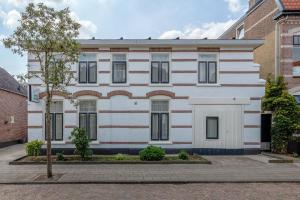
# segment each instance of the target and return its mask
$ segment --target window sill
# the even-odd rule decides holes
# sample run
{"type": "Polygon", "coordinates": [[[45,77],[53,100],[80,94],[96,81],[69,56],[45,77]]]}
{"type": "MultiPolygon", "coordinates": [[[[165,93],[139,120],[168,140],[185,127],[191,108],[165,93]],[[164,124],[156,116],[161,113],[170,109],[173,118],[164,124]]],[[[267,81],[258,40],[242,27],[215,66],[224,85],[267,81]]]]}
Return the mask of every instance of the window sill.
{"type": "Polygon", "coordinates": [[[92,84],[82,84],[78,83],[74,86],[81,87],[98,87],[100,86],[96,83],[92,84]]]}
{"type": "Polygon", "coordinates": [[[113,87],[127,87],[131,86],[127,83],[123,84],[125,83],[115,84],[117,83],[112,83],[108,86],[113,87]]]}
{"type": "MultiPolygon", "coordinates": [[[[66,141],[51,141],[51,144],[56,144],[54,145],[59,144],[66,144],[66,141]]],[[[47,141],[45,141],[44,144],[47,144],[47,141]]]]}
{"type": "Polygon", "coordinates": [[[197,85],[195,86],[200,87],[220,87],[223,85],[216,83],[218,84],[208,84],[204,83],[204,84],[197,83],[197,85]]]}
{"type": "Polygon", "coordinates": [[[173,141],[149,141],[148,144],[152,145],[165,144],[170,144],[171,146],[172,142],[173,141]]]}
{"type": "Polygon", "coordinates": [[[149,87],[172,87],[174,86],[170,83],[166,84],[160,83],[156,84],[150,84],[149,87]]]}

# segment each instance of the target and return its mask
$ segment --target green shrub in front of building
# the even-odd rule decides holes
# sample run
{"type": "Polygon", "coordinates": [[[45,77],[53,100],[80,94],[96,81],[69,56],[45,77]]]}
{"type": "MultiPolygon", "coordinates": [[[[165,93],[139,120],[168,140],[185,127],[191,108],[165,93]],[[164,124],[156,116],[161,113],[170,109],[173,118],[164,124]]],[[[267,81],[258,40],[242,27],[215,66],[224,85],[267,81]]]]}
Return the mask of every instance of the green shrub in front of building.
{"type": "Polygon", "coordinates": [[[159,161],[163,159],[164,159],[165,155],[165,150],[160,147],[155,146],[151,145],[149,146],[148,147],[144,149],[139,152],[140,160],[149,161],[159,161]]]}
{"type": "Polygon", "coordinates": [[[28,142],[26,145],[26,151],[28,156],[39,156],[41,153],[41,148],[43,144],[43,142],[39,140],[35,140],[28,142]]]}

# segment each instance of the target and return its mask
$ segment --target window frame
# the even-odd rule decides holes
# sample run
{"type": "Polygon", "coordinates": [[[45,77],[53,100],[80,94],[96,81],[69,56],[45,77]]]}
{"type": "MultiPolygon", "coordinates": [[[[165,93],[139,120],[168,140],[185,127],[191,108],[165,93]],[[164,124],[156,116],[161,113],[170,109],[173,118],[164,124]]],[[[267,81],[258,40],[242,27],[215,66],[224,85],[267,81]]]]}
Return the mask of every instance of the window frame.
{"type": "Polygon", "coordinates": [[[215,61],[207,61],[207,66],[206,64],[207,70],[207,83],[212,84],[216,84],[217,82],[217,62],[215,61]],[[215,64],[215,81],[213,82],[210,81],[210,67],[209,66],[211,63],[215,64]]]}
{"type": "Polygon", "coordinates": [[[219,55],[218,53],[204,52],[200,52],[202,53],[198,54],[198,60],[197,77],[197,86],[210,85],[217,85],[219,81],[219,67],[218,69],[219,63],[219,55]],[[210,63],[214,63],[215,64],[215,68],[216,72],[215,75],[215,81],[213,82],[209,81],[209,65],[210,63]],[[200,63],[205,63],[206,73],[205,78],[206,76],[206,81],[200,81],[200,63]],[[202,55],[215,55],[215,60],[210,59],[206,60],[201,60],[200,57],[202,55]]]}
{"type": "Polygon", "coordinates": [[[169,84],[170,82],[171,77],[170,76],[170,54],[168,53],[153,53],[149,56],[151,56],[150,69],[150,79],[151,84],[169,84]],[[162,81],[162,64],[164,63],[168,64],[167,77],[167,81],[162,81]],[[153,81],[153,63],[158,63],[158,81],[153,81]],[[157,55],[166,55],[168,56],[168,60],[166,61],[158,60],[154,60],[153,61],[152,56],[156,54],[157,55]]]}
{"type": "Polygon", "coordinates": [[[204,84],[208,82],[208,78],[207,74],[209,73],[207,71],[208,67],[207,66],[208,62],[206,61],[199,61],[198,64],[198,83],[203,84],[204,82],[204,84]],[[205,64],[205,81],[200,81],[200,64],[203,63],[205,64]]]}
{"type": "Polygon", "coordinates": [[[83,84],[96,84],[97,82],[97,70],[98,66],[97,65],[97,61],[79,61],[78,70],[78,83],[83,84]],[[95,63],[96,67],[96,80],[94,81],[90,81],[90,66],[89,64],[91,63],[95,63]],[[80,79],[81,75],[80,68],[80,63],[85,63],[86,65],[86,70],[85,68],[86,74],[86,78],[85,76],[86,81],[81,81],[80,79]]]}
{"type": "Polygon", "coordinates": [[[293,46],[300,47],[300,35],[293,35],[293,46]],[[297,37],[299,41],[299,44],[295,44],[295,38],[297,37]]]}
{"type": "Polygon", "coordinates": [[[236,33],[235,38],[238,39],[243,39],[245,36],[245,30],[244,23],[240,24],[239,24],[236,29],[236,33]],[[242,29],[244,29],[244,33],[243,37],[239,38],[241,37],[237,37],[240,35],[242,29]]]}
{"type": "MultiPolygon", "coordinates": [[[[63,112],[59,113],[50,113],[50,119],[52,122],[52,126],[49,128],[52,129],[51,137],[51,141],[63,141],[64,139],[64,116],[63,112]],[[61,115],[62,117],[62,137],[61,139],[57,139],[56,130],[56,115],[61,115]]],[[[45,114],[45,135],[44,139],[47,141],[46,124],[46,112],[45,114]]]]}
{"type": "Polygon", "coordinates": [[[97,106],[97,100],[91,99],[80,99],[79,101],[78,108],[79,106],[78,113],[78,125],[79,129],[81,127],[80,124],[80,117],[82,114],[86,115],[86,119],[85,124],[87,129],[86,133],[88,137],[88,139],[92,141],[96,141],[98,138],[98,123],[97,106]],[[95,111],[80,111],[80,100],[83,101],[95,101],[96,104],[94,105],[96,106],[95,111]],[[91,139],[90,137],[89,126],[90,118],[90,114],[94,114],[96,118],[96,127],[95,125],[96,133],[96,138],[91,139]]]}
{"type": "Polygon", "coordinates": [[[127,82],[127,61],[112,61],[112,83],[115,84],[126,84],[127,82]],[[115,68],[114,64],[117,63],[121,63],[125,64],[125,81],[123,82],[116,82],[114,79],[115,68]]]}
{"type": "Polygon", "coordinates": [[[208,140],[215,139],[219,139],[219,117],[217,116],[206,116],[206,139],[210,139],[208,140]],[[217,136],[215,137],[208,137],[208,119],[216,119],[217,121],[217,136]]]}
{"type": "Polygon", "coordinates": [[[151,112],[150,113],[150,140],[153,141],[163,141],[161,142],[169,141],[170,139],[170,104],[169,100],[161,99],[154,99],[149,102],[151,102],[150,105],[151,112]],[[168,111],[152,111],[152,102],[154,101],[163,101],[168,102],[168,111]],[[153,136],[152,132],[153,130],[153,117],[154,115],[158,115],[158,139],[154,139],[153,136]],[[165,115],[166,115],[168,119],[167,122],[167,137],[166,139],[162,139],[162,116],[165,115]]]}

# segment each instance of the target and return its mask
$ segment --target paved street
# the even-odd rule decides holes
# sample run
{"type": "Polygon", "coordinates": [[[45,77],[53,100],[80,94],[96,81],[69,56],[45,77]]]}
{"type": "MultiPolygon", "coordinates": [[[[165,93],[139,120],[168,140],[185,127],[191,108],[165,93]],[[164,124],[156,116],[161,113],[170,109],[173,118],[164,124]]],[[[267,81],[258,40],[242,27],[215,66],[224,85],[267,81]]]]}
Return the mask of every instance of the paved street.
{"type": "Polygon", "coordinates": [[[199,199],[204,200],[208,199],[225,200],[245,200],[249,199],[254,200],[284,200],[282,199],[296,200],[300,199],[300,184],[286,184],[288,183],[277,184],[265,183],[261,184],[257,183],[245,184],[230,184],[165,184],[161,185],[157,184],[134,185],[130,184],[131,185],[120,184],[122,185],[109,184],[103,185],[99,184],[93,185],[95,184],[47,185],[1,185],[0,190],[0,199],[3,200],[55,200],[59,199],[68,200],[76,200],[87,199],[92,200],[96,199],[107,200],[113,200],[118,199],[127,200],[136,199],[140,200],[149,199],[155,199],[159,200],[163,199],[182,200],[190,200],[199,199]]]}
{"type": "MultiPolygon", "coordinates": [[[[250,181],[255,182],[276,181],[280,182],[285,181],[300,181],[300,170],[299,163],[273,164],[267,162],[268,158],[264,156],[256,155],[252,156],[209,156],[206,158],[212,161],[213,165],[201,164],[174,164],[170,165],[156,164],[116,164],[112,165],[108,164],[98,165],[53,165],[53,171],[58,177],[57,182],[65,183],[80,182],[105,183],[109,182],[115,183],[122,182],[139,183],[143,182],[162,183],[180,183],[223,182],[246,182],[250,181]]],[[[25,154],[24,149],[22,145],[18,145],[7,148],[0,149],[0,183],[20,183],[46,181],[39,177],[45,174],[46,170],[46,165],[8,165],[8,161],[25,154]]]]}

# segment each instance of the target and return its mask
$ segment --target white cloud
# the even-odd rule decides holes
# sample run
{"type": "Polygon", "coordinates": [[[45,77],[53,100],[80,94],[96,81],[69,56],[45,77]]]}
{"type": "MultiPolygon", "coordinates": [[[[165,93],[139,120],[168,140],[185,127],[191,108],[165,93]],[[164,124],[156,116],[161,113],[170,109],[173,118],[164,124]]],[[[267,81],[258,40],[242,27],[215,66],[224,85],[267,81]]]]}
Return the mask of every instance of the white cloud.
{"type": "Polygon", "coordinates": [[[2,22],[4,26],[11,29],[16,27],[17,26],[19,22],[17,21],[21,18],[21,14],[16,10],[12,10],[7,13],[3,11],[0,10],[0,18],[2,18],[2,22]]]}
{"type": "Polygon", "coordinates": [[[243,7],[241,4],[240,0],[226,0],[224,1],[228,3],[228,7],[231,12],[238,12],[242,11],[243,7]]]}
{"type": "Polygon", "coordinates": [[[179,37],[183,39],[202,39],[208,37],[206,38],[214,39],[218,37],[236,21],[231,19],[225,22],[212,22],[203,24],[201,27],[191,28],[187,28],[181,31],[182,30],[171,30],[167,31],[160,35],[159,39],[174,39],[177,37],[179,37]]]}
{"type": "Polygon", "coordinates": [[[77,0],[9,0],[3,1],[5,0],[0,0],[0,2],[2,1],[7,3],[7,4],[11,5],[15,7],[24,7],[29,3],[35,3],[35,4],[39,3],[43,3],[48,6],[58,8],[56,7],[63,6],[69,6],[73,4],[77,3],[77,0]]]}
{"type": "Polygon", "coordinates": [[[75,12],[71,12],[70,14],[73,19],[77,21],[77,22],[81,24],[80,33],[79,38],[84,39],[90,39],[97,31],[97,27],[92,21],[88,20],[81,20],[77,15],[75,12]]]}

